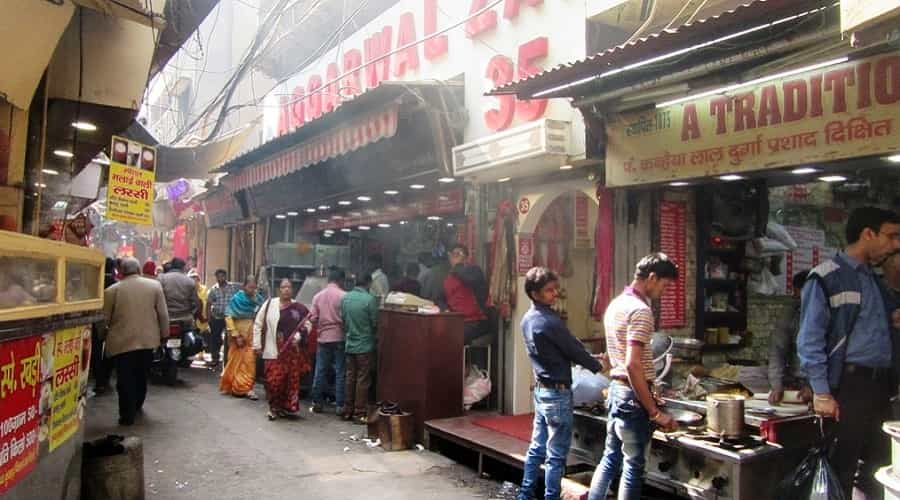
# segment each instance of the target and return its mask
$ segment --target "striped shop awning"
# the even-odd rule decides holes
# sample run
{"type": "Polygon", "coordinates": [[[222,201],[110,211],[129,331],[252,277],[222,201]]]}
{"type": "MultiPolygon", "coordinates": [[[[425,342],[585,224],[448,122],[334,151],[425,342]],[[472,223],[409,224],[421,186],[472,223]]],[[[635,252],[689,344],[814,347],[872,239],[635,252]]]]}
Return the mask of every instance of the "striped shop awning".
{"type": "Polygon", "coordinates": [[[339,127],[314,137],[296,146],[274,154],[259,162],[223,179],[223,183],[232,191],[244,190],[287,175],[309,166],[346,154],[383,139],[392,137],[396,134],[398,123],[399,103],[394,103],[380,111],[362,116],[339,127]]]}

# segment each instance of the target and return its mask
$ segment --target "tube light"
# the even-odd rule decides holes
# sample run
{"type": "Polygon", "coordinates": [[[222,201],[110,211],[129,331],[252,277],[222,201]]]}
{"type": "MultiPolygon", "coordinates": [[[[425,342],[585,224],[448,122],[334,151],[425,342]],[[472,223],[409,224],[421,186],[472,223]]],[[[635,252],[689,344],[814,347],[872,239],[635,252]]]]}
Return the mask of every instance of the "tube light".
{"type": "Polygon", "coordinates": [[[378,226],[380,228],[390,228],[391,226],[391,224],[385,223],[379,223],[378,226]]]}
{"type": "Polygon", "coordinates": [[[792,76],[804,72],[811,71],[846,62],[850,59],[846,56],[791,70],[778,73],[736,84],[725,86],[712,90],[671,100],[656,104],[655,108],[662,108],[688,101],[695,100],[704,97],[731,92],[738,89],[759,84],[773,80],[792,76]]]}
{"type": "Polygon", "coordinates": [[[420,190],[425,189],[426,186],[422,184],[413,184],[409,186],[411,188],[409,189],[420,190]]]}
{"type": "Polygon", "coordinates": [[[504,177],[496,180],[499,183],[503,183],[507,182],[511,180],[511,177],[504,177]]]}
{"type": "Polygon", "coordinates": [[[57,149],[59,150],[54,150],[54,155],[64,158],[71,158],[75,156],[72,152],[65,150],[61,150],[57,149]]]}
{"type": "Polygon", "coordinates": [[[97,126],[90,122],[76,121],[71,124],[71,126],[79,130],[84,131],[97,131],[97,126]]]}
{"type": "Polygon", "coordinates": [[[45,168],[41,170],[44,174],[56,176],[57,175],[59,175],[59,171],[58,171],[54,169],[45,168]]]}
{"type": "Polygon", "coordinates": [[[359,230],[364,231],[368,231],[372,228],[370,226],[362,225],[358,227],[359,230]]]}
{"type": "Polygon", "coordinates": [[[316,209],[314,208],[308,208],[304,210],[306,211],[304,212],[309,213],[315,213],[316,211],[316,209]]]}
{"type": "Polygon", "coordinates": [[[352,204],[352,202],[350,201],[344,200],[340,200],[342,201],[338,201],[338,205],[343,206],[348,206],[352,204]]]}
{"type": "Polygon", "coordinates": [[[895,155],[889,156],[888,155],[887,160],[892,162],[895,163],[900,163],[900,154],[895,155]]]}
{"type": "Polygon", "coordinates": [[[340,231],[344,233],[348,233],[352,232],[352,229],[348,228],[342,228],[340,231]]]}
{"type": "Polygon", "coordinates": [[[276,220],[277,219],[282,220],[287,218],[287,216],[283,214],[279,214],[275,215],[276,220]]]}
{"type": "Polygon", "coordinates": [[[724,175],[717,178],[721,180],[728,182],[736,181],[745,179],[744,178],[744,177],[739,175],[733,174],[727,174],[729,175],[724,175]]]}
{"type": "Polygon", "coordinates": [[[390,196],[394,196],[399,194],[399,191],[395,190],[386,190],[385,189],[384,194],[390,196]]]}
{"type": "Polygon", "coordinates": [[[669,183],[669,186],[674,187],[683,187],[688,186],[691,184],[689,182],[683,181],[675,181],[669,183]]]}
{"type": "Polygon", "coordinates": [[[294,211],[290,211],[286,212],[286,215],[293,217],[295,217],[299,215],[298,212],[294,211]]]}
{"type": "Polygon", "coordinates": [[[359,196],[358,195],[357,200],[364,202],[368,202],[371,201],[371,197],[367,196],[359,196]]]}
{"type": "Polygon", "coordinates": [[[839,175],[831,175],[829,176],[824,176],[819,178],[819,180],[824,182],[831,183],[842,182],[847,181],[847,178],[843,176],[839,175]]]}
{"type": "Polygon", "coordinates": [[[457,180],[455,178],[451,177],[443,177],[439,179],[438,178],[438,182],[447,184],[452,183],[453,183],[457,180]]]}
{"type": "Polygon", "coordinates": [[[807,167],[801,167],[803,168],[798,168],[791,170],[791,173],[795,175],[805,175],[819,172],[819,170],[815,168],[807,167]]]}

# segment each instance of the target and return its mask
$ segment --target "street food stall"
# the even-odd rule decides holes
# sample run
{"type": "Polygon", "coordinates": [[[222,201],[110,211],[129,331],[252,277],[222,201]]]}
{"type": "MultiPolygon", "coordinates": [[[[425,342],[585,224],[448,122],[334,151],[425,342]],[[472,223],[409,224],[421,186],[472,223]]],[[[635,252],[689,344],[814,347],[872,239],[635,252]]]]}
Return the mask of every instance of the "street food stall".
{"type": "Polygon", "coordinates": [[[84,428],[83,421],[91,345],[91,324],[102,319],[102,305],[104,258],[101,252],[78,246],[0,230],[0,497],[13,500],[39,498],[77,498],[80,492],[81,454],[84,428]]]}

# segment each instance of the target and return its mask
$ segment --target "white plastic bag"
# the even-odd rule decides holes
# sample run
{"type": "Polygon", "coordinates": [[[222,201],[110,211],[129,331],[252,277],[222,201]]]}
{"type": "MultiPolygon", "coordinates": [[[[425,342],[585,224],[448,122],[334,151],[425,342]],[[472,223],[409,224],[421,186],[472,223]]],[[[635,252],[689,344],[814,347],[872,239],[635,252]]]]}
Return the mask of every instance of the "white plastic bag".
{"type": "Polygon", "coordinates": [[[464,382],[463,395],[464,408],[468,410],[476,403],[482,400],[488,396],[492,389],[491,381],[486,370],[479,369],[477,365],[472,365],[469,373],[464,382]]]}
{"type": "Polygon", "coordinates": [[[577,365],[572,367],[572,382],[573,402],[575,406],[598,401],[602,399],[602,390],[608,387],[610,382],[605,376],[600,373],[595,374],[577,365]]]}
{"type": "Polygon", "coordinates": [[[768,268],[764,268],[760,273],[752,274],[750,277],[748,285],[749,289],[754,292],[763,295],[773,295],[777,292],[778,286],[777,280],[775,278],[768,268]]]}

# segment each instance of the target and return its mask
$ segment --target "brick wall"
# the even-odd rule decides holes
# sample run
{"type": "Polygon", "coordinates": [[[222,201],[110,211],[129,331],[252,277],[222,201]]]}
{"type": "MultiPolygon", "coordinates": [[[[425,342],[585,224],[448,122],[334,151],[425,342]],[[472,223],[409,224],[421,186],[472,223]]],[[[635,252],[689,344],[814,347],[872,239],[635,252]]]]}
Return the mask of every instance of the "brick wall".
{"type": "Polygon", "coordinates": [[[757,360],[761,364],[767,364],[769,342],[769,338],[774,330],[778,320],[792,306],[791,296],[765,296],[751,293],[748,298],[748,331],[749,335],[746,346],[729,354],[733,358],[757,360]]]}

